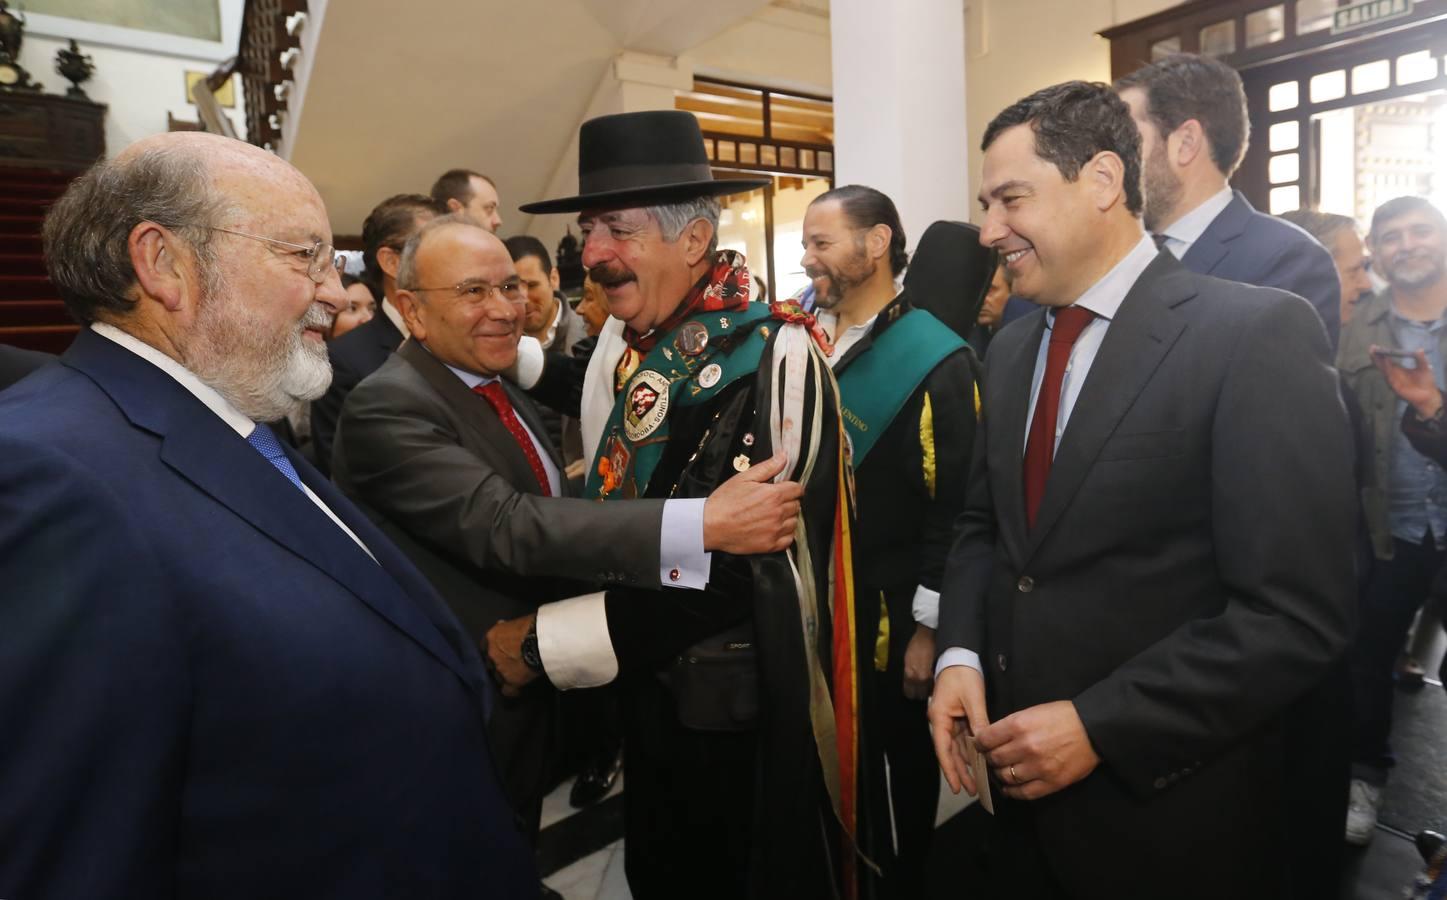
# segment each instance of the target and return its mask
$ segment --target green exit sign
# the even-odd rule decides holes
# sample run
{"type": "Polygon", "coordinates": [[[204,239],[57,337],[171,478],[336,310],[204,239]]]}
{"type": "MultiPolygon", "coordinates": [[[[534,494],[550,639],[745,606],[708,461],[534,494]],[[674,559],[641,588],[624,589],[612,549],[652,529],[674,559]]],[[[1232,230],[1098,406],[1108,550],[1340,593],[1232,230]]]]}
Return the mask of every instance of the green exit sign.
{"type": "Polygon", "coordinates": [[[1379,22],[1409,15],[1413,9],[1413,0],[1368,0],[1368,1],[1339,9],[1335,11],[1331,32],[1335,34],[1358,29],[1379,22]]]}

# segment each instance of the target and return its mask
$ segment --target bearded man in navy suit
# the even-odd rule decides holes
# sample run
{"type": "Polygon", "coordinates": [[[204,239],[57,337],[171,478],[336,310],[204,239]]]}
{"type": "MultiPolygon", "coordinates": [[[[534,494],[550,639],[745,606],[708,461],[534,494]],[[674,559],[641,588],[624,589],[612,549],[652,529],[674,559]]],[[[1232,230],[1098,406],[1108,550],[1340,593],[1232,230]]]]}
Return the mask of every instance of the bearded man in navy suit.
{"type": "Polygon", "coordinates": [[[73,315],[86,326],[61,360],[0,397],[0,722],[0,896],[34,898],[228,898],[537,897],[538,881],[493,769],[483,729],[491,690],[476,651],[429,584],[378,529],[264,425],[324,391],[331,376],[322,340],[344,300],[323,201],[301,173],[260,148],[212,135],[176,133],[145,139],[78,179],[50,212],[44,231],[51,276],[73,315]]]}
{"type": "Polygon", "coordinates": [[[1248,284],[1283,289],[1307,299],[1317,311],[1335,348],[1340,330],[1340,281],[1329,251],[1301,228],[1255,210],[1240,192],[1232,190],[1228,181],[1245,155],[1250,134],[1246,99],[1239,75],[1227,65],[1209,57],[1180,54],[1145,67],[1118,80],[1114,86],[1129,106],[1142,135],[1144,198],[1143,222],[1146,230],[1193,272],[1248,284]]]}

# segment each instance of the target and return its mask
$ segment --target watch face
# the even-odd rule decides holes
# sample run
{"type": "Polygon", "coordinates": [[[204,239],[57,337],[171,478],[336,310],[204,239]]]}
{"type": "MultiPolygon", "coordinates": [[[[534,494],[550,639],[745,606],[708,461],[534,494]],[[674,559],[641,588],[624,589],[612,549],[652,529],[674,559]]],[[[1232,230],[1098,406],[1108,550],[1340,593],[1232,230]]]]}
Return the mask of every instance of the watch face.
{"type": "Polygon", "coordinates": [[[15,84],[21,79],[18,70],[13,66],[9,64],[0,64],[0,85],[11,85],[15,84]]]}

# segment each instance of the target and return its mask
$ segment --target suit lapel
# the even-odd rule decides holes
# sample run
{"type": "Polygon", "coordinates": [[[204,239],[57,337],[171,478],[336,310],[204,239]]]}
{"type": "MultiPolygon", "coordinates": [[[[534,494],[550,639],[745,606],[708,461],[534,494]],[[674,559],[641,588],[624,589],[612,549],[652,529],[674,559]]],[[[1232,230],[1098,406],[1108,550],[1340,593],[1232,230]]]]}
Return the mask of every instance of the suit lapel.
{"type": "MultiPolygon", "coordinates": [[[[476,650],[440,597],[421,573],[372,522],[317,470],[289,446],[285,451],[304,482],[365,545],[385,572],[408,597],[442,637],[454,656],[450,664],[476,691],[486,717],[490,695],[487,679],[476,650]]],[[[412,620],[410,605],[396,618],[379,608],[380,613],[408,631],[398,619],[412,620]]],[[[374,574],[361,565],[353,570],[369,575],[374,574]]],[[[447,661],[433,646],[434,654],[447,661]]],[[[354,548],[356,544],[342,534],[354,548]]],[[[423,626],[422,633],[430,635],[423,626]]]]}
{"type": "MultiPolygon", "coordinates": [[[[476,441],[470,449],[481,454],[496,469],[507,476],[514,488],[526,493],[541,493],[533,469],[522,449],[490,404],[467,387],[459,378],[417,341],[409,339],[397,353],[418,372],[471,431],[476,441]]],[[[515,410],[521,415],[516,396],[505,383],[504,389],[514,401],[515,410]]],[[[547,447],[549,442],[539,424],[534,432],[547,447]]]]}
{"type": "MultiPolygon", "coordinates": [[[[163,463],[274,542],[332,578],[459,675],[471,681],[457,654],[389,572],[372,559],[252,446],[167,374],[124,348],[84,330],[66,356],[66,363],[90,375],[111,397],[134,424],[162,437],[160,456],[163,463]]],[[[355,512],[350,503],[324,483],[323,477],[299,457],[289,454],[304,482],[361,537],[364,531],[372,537],[368,544],[390,552],[390,544],[355,512]]]]}
{"type": "Polygon", "coordinates": [[[1189,275],[1170,254],[1161,254],[1149,265],[1123,301],[1092,364],[1056,451],[1025,559],[1031,557],[1072,500],[1101,449],[1152,376],[1185,327],[1172,308],[1195,294],[1189,275]]]}
{"type": "Polygon", "coordinates": [[[989,358],[989,373],[984,388],[995,403],[986,405],[984,413],[990,420],[988,427],[1003,436],[994,440],[1004,441],[1005,475],[992,483],[999,487],[995,502],[1001,538],[1005,541],[1011,557],[1018,559],[1026,544],[1027,531],[1023,489],[1023,464],[1025,433],[1030,413],[1030,396],[1040,342],[1045,329],[1045,312],[1039,309],[1029,314],[1030,324],[1024,327],[1025,337],[1013,346],[996,344],[989,358]],[[995,384],[1001,385],[997,394],[989,387],[995,384]]]}
{"type": "Polygon", "coordinates": [[[1231,242],[1242,236],[1254,210],[1238,191],[1229,203],[1191,246],[1181,261],[1190,271],[1205,274],[1211,274],[1228,254],[1231,242]]]}

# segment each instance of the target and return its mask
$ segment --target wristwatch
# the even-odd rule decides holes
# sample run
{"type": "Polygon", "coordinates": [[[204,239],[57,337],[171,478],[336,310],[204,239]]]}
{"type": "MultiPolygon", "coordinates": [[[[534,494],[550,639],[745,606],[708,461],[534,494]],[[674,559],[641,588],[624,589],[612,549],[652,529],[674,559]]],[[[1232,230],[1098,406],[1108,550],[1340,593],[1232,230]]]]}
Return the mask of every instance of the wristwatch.
{"type": "Polygon", "coordinates": [[[539,653],[536,619],[535,617],[521,643],[521,658],[528,667],[538,674],[544,674],[544,667],[539,653]]]}

